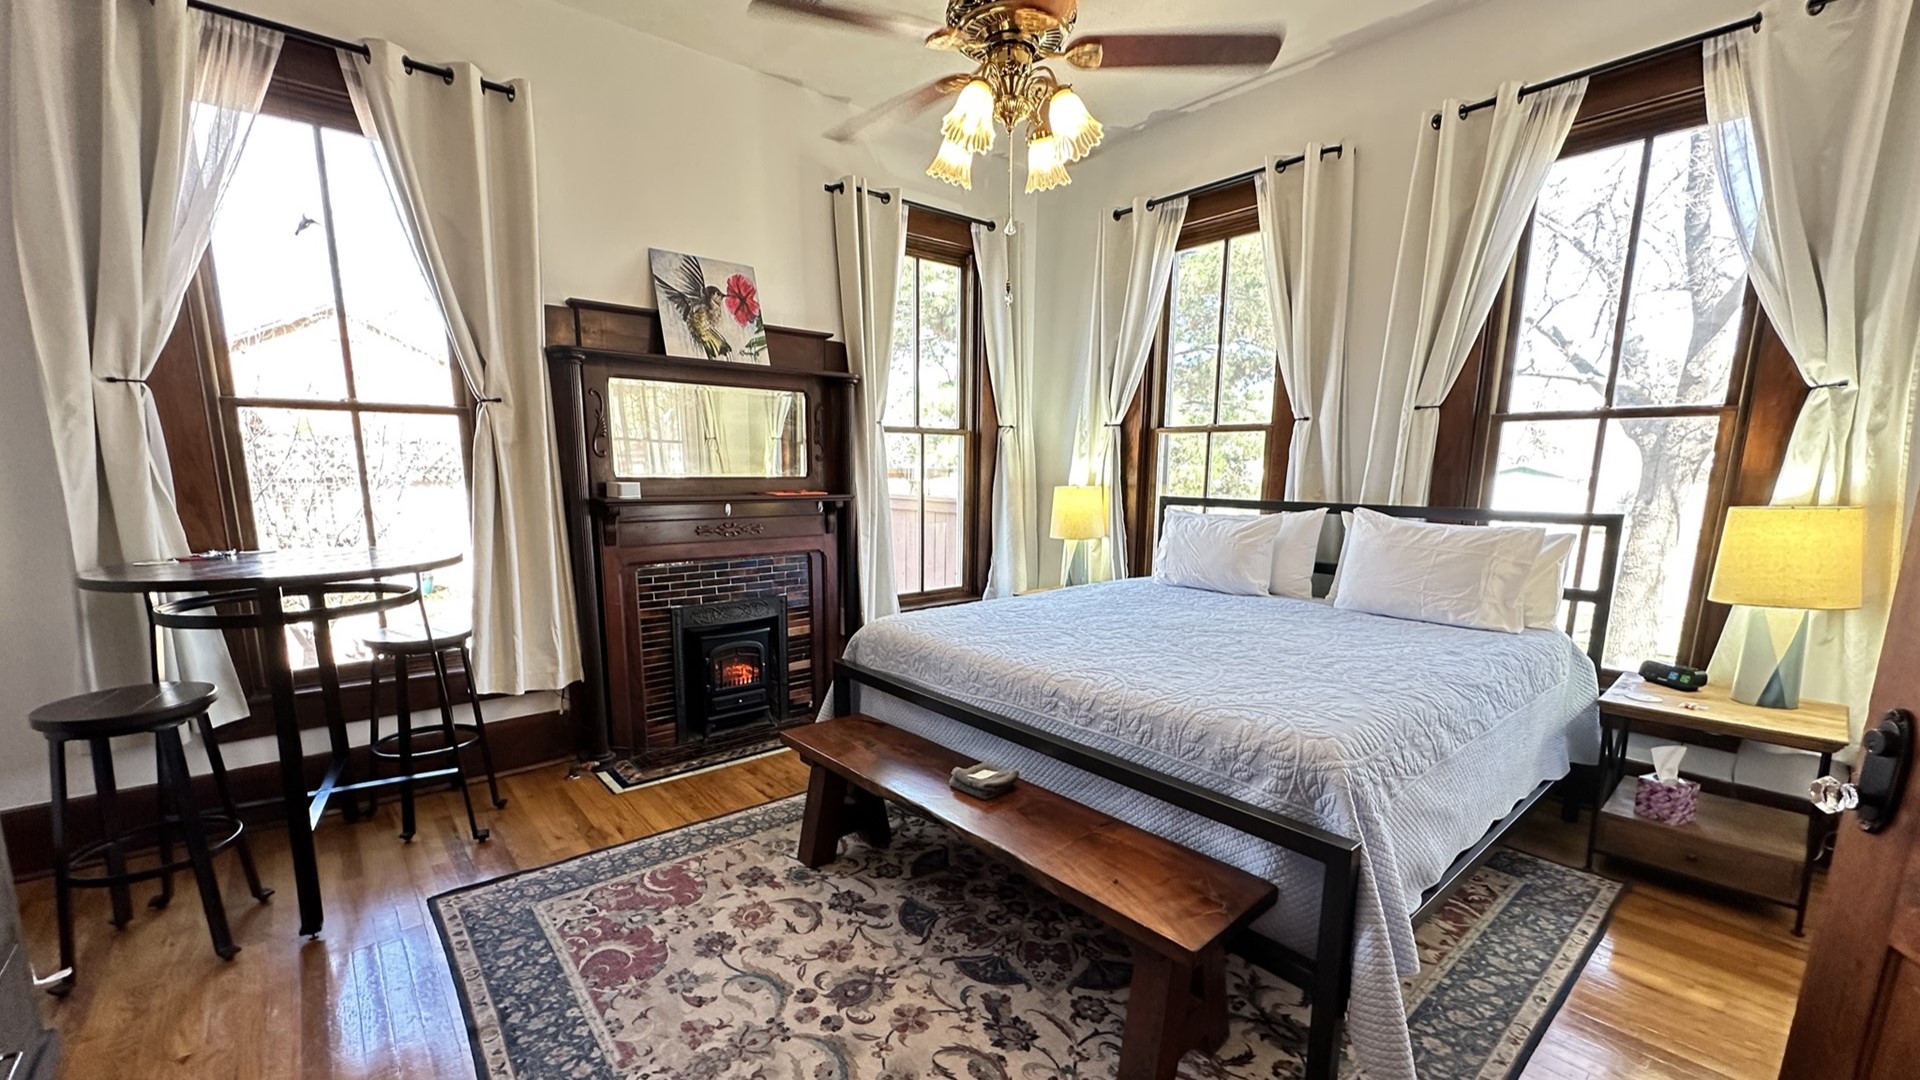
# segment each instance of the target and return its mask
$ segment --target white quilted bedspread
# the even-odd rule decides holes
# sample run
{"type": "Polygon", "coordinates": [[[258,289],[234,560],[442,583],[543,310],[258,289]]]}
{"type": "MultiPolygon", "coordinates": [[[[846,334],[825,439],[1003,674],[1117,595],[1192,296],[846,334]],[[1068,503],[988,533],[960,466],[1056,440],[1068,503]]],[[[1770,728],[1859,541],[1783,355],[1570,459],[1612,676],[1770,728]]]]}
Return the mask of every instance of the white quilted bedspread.
{"type": "MultiPolygon", "coordinates": [[[[1410,916],[1450,862],[1543,780],[1561,777],[1574,759],[1590,760],[1597,738],[1596,677],[1586,656],[1565,635],[1545,630],[1508,635],[1338,611],[1323,602],[1215,594],[1137,579],[899,615],[867,625],[848,643],[847,658],[999,714],[1362,842],[1362,871],[1349,1028],[1359,1065],[1372,1080],[1415,1080],[1399,977],[1419,970],[1410,916]]],[[[893,698],[869,691],[856,698],[859,710],[996,765],[1017,767],[1023,778],[1276,882],[1281,899],[1255,929],[1308,955],[1312,954],[1321,873],[1317,863],[893,698]]]]}

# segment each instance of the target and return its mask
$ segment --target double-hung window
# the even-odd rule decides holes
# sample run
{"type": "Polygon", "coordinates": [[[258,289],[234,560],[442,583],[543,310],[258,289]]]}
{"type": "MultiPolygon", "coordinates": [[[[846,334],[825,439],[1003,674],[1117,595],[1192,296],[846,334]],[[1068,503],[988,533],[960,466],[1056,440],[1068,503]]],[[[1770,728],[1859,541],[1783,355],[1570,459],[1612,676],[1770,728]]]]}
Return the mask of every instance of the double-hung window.
{"type": "MultiPolygon", "coordinates": [[[[1641,659],[1697,655],[1692,638],[1741,426],[1753,327],[1745,262],[1719,188],[1708,127],[1694,124],[1568,153],[1551,169],[1519,257],[1507,339],[1483,442],[1483,501],[1493,508],[1625,514],[1626,526],[1605,660],[1608,668],[1634,668],[1641,659]]],[[[1596,535],[1582,539],[1586,584],[1592,585],[1599,553],[1596,535]]]]}
{"type": "MultiPolygon", "coordinates": [[[[443,317],[405,234],[374,145],[359,133],[276,115],[257,117],[230,187],[220,206],[202,276],[203,359],[208,363],[228,523],[240,546],[256,549],[392,546],[443,551],[464,546],[469,530],[467,463],[471,417],[443,317]]],[[[463,564],[435,572],[425,584],[428,615],[438,627],[463,624],[469,615],[470,572],[463,564]]],[[[379,615],[334,624],[335,659],[344,662],[365,659],[357,634],[377,623],[379,615]]],[[[287,648],[296,669],[317,662],[310,626],[289,627],[287,648]]]]}
{"type": "Polygon", "coordinates": [[[1269,486],[1268,451],[1277,387],[1277,360],[1262,243],[1258,234],[1248,233],[1182,248],[1177,255],[1169,292],[1165,339],[1159,371],[1157,423],[1153,432],[1159,495],[1249,499],[1264,498],[1269,486]]]}
{"type": "Polygon", "coordinates": [[[989,512],[979,495],[981,462],[980,430],[984,372],[974,325],[974,280],[970,255],[928,251],[910,239],[897,296],[884,428],[888,461],[888,488],[895,587],[903,604],[932,603],[978,596],[982,585],[985,541],[981,525],[989,512]]]}

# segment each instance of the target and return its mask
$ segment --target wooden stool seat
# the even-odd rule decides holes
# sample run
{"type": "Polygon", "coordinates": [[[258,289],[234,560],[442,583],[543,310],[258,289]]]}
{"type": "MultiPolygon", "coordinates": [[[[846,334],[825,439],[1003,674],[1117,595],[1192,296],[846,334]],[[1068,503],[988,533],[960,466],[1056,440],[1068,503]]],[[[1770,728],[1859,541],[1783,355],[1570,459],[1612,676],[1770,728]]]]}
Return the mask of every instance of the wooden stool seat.
{"type": "Polygon", "coordinates": [[[408,627],[385,627],[362,636],[360,641],[377,656],[407,655],[422,656],[464,646],[472,636],[471,629],[461,628],[429,631],[422,628],[408,627]]]}
{"type": "Polygon", "coordinates": [[[1180,1058],[1190,1049],[1217,1050],[1226,1037],[1228,1018],[1224,969],[1226,941],[1277,901],[1275,885],[1023,780],[1002,796],[987,801],[958,793],[949,786],[953,768],[973,764],[971,758],[868,716],[854,715],[786,729],[780,738],[812,767],[798,858],[816,869],[836,859],[840,837],[856,830],[878,844],[888,839],[883,799],[900,803],[950,828],[963,839],[1014,864],[1037,886],[1097,918],[1124,936],[1132,947],[1133,973],[1117,1080],[1174,1080],[1180,1058]]]}
{"type": "Polygon", "coordinates": [[[129,885],[158,878],[163,884],[149,906],[164,907],[172,900],[174,872],[192,870],[215,951],[224,960],[240,951],[232,940],[211,857],[230,846],[236,848],[253,896],[264,902],[272,893],[260,881],[229,786],[208,713],[218,695],[213,685],[195,682],[164,682],[111,688],[68,698],[39,707],[29,714],[29,724],[47,739],[51,794],[50,812],[61,971],[49,983],[50,992],[63,996],[73,985],[74,949],[72,889],[101,888],[110,890],[113,926],[120,928],[132,919],[129,885]],[[112,739],[137,734],[153,735],[160,808],[157,821],[128,827],[122,823],[113,768],[112,739]],[[87,844],[72,845],[68,833],[69,806],[66,744],[85,742],[92,760],[101,838],[87,844]],[[198,720],[221,804],[220,811],[204,813],[197,808],[179,729],[190,719],[198,720]],[[128,860],[151,850],[154,864],[131,870],[128,860]],[[173,843],[182,841],[187,856],[175,859],[173,843]]]}
{"type": "Polygon", "coordinates": [[[30,726],[42,734],[67,740],[107,738],[153,731],[180,724],[207,711],[216,699],[216,687],[202,682],[172,682],[118,687],[78,695],[40,706],[29,713],[30,726]]]}

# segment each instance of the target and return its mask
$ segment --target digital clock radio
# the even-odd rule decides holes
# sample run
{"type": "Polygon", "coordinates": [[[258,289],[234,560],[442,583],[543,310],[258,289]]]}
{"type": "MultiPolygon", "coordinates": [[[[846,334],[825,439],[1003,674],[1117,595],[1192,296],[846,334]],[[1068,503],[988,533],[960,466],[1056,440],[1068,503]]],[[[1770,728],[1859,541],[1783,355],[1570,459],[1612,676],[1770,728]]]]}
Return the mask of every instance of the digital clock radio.
{"type": "Polygon", "coordinates": [[[1706,670],[1680,664],[1656,661],[1644,661],[1639,670],[1640,675],[1649,682],[1687,692],[1697,691],[1709,681],[1706,670]]]}

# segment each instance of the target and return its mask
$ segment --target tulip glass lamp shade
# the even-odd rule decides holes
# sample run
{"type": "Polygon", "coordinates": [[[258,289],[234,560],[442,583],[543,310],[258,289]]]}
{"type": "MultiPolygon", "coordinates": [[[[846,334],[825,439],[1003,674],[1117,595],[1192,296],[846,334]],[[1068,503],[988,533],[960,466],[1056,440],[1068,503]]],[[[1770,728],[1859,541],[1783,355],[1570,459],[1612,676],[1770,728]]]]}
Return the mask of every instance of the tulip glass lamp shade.
{"type": "Polygon", "coordinates": [[[1849,610],[1862,606],[1865,514],[1862,507],[1745,506],[1729,508],[1709,592],[1710,601],[1752,607],[1731,693],[1736,702],[1776,708],[1798,708],[1811,610],[1849,610]]]}
{"type": "Polygon", "coordinates": [[[1067,541],[1074,556],[1066,584],[1086,583],[1086,575],[1084,541],[1103,538],[1108,535],[1108,506],[1105,488],[1097,486],[1059,486],[1054,489],[1050,533],[1051,538],[1067,541]]]}

